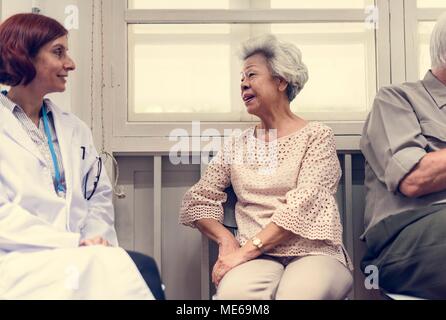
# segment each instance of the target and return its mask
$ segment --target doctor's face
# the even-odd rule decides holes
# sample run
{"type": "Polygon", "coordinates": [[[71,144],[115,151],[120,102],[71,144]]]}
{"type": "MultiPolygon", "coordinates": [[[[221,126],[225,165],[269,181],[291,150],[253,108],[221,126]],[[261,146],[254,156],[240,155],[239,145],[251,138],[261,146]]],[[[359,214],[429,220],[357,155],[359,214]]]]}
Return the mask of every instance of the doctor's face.
{"type": "Polygon", "coordinates": [[[60,92],[65,91],[67,78],[69,72],[75,70],[75,64],[68,54],[68,40],[67,36],[63,36],[48,43],[41,48],[34,60],[34,64],[36,71],[36,76],[32,82],[32,84],[41,88],[45,93],[60,92]]]}

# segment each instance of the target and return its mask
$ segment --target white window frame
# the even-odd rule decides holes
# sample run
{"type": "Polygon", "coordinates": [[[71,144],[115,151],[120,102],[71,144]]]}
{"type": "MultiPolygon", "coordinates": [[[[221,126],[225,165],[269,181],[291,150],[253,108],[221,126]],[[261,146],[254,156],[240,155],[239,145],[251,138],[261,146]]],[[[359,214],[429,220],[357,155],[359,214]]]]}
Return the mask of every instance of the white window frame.
{"type": "MultiPolygon", "coordinates": [[[[192,113],[186,113],[182,114],[174,113],[135,113],[128,105],[128,120],[131,122],[189,122],[197,120],[197,116],[192,113]]],[[[234,24],[235,25],[230,25],[230,33],[222,35],[204,34],[203,37],[216,39],[217,38],[229,40],[231,49],[236,48],[240,42],[240,41],[233,37],[237,34],[241,40],[247,31],[246,29],[234,24]]],[[[241,109],[231,110],[230,114],[225,116],[225,120],[229,122],[252,121],[255,119],[241,109]]],[[[230,56],[229,66],[230,64],[230,78],[233,79],[239,76],[238,58],[234,54],[230,56]]],[[[221,113],[200,113],[200,118],[207,122],[220,122],[222,117],[221,113]]],[[[230,89],[230,100],[231,108],[234,107],[231,102],[240,98],[239,94],[239,90],[234,90],[233,84],[230,89]]],[[[168,38],[167,36],[162,34],[163,35],[146,35],[134,36],[134,38],[151,38],[157,41],[168,38]]],[[[128,81],[129,89],[133,86],[133,78],[129,76],[128,81]]],[[[128,103],[133,104],[131,95],[128,103]]],[[[130,56],[128,63],[131,64],[130,56]]],[[[130,40],[130,35],[128,35],[128,40],[130,40]]]]}
{"type": "Polygon", "coordinates": [[[423,21],[436,21],[441,14],[446,11],[446,8],[417,8],[417,0],[405,0],[404,6],[405,24],[405,36],[406,80],[409,81],[415,81],[420,80],[419,77],[418,36],[418,22],[423,21]]]}
{"type": "MultiPolygon", "coordinates": [[[[128,120],[127,74],[127,24],[132,23],[249,23],[257,24],[274,23],[317,22],[364,22],[367,13],[362,9],[261,9],[239,10],[175,10],[136,10],[128,9],[126,0],[111,0],[104,3],[105,24],[105,30],[113,30],[105,34],[104,72],[106,77],[104,103],[110,113],[106,115],[106,132],[112,132],[111,141],[106,141],[113,152],[123,152],[127,154],[136,154],[168,151],[174,143],[169,141],[169,134],[175,129],[182,128],[190,137],[198,134],[192,131],[191,122],[132,122],[128,120]]],[[[389,48],[390,38],[390,13],[391,7],[388,0],[375,0],[375,4],[379,10],[379,27],[376,31],[375,44],[376,81],[378,88],[392,83],[392,76],[397,70],[391,70],[391,52],[389,48]]],[[[364,121],[327,120],[323,122],[333,128],[336,136],[338,149],[343,150],[359,150],[359,141],[364,121]]],[[[250,127],[253,123],[249,121],[231,122],[227,121],[219,122],[201,122],[200,137],[205,129],[215,129],[223,134],[224,129],[242,129],[250,127]]],[[[391,0],[391,3],[404,1],[402,0],[391,0]]]]}

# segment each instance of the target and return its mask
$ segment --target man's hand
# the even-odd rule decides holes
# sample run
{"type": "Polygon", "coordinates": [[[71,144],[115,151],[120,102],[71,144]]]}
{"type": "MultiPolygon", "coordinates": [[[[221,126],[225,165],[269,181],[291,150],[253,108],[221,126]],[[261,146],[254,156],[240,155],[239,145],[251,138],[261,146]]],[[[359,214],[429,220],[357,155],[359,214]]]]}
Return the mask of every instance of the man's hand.
{"type": "Polygon", "coordinates": [[[85,239],[80,241],[79,246],[92,246],[97,245],[110,246],[110,243],[106,240],[99,236],[89,239],[85,239]]]}

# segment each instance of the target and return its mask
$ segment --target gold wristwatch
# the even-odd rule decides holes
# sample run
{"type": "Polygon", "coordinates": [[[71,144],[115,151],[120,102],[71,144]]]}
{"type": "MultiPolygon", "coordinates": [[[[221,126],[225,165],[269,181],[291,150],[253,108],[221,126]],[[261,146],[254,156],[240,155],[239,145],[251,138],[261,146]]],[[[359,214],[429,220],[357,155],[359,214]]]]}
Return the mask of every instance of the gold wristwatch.
{"type": "Polygon", "coordinates": [[[258,249],[263,252],[262,247],[263,247],[263,243],[262,242],[259,238],[255,237],[253,237],[252,239],[251,237],[252,244],[258,249]]]}

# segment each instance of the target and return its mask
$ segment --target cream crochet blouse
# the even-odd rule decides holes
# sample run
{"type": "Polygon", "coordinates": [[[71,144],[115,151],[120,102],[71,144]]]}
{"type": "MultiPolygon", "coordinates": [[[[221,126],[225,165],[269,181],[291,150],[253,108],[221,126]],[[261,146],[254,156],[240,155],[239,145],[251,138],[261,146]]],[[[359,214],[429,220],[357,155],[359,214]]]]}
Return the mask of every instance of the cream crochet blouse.
{"type": "Polygon", "coordinates": [[[223,148],[211,161],[203,177],[185,194],[180,212],[180,223],[194,228],[196,221],[205,218],[211,218],[223,223],[224,215],[222,204],[226,201],[225,189],[232,184],[237,200],[235,215],[238,228],[236,238],[242,246],[271,222],[294,233],[295,237],[265,253],[272,256],[289,257],[311,255],[327,255],[332,256],[351,269],[351,263],[342,244],[342,230],[339,213],[335,198],[337,187],[341,174],[340,166],[336,152],[333,132],[330,128],[320,122],[311,122],[297,132],[268,143],[257,139],[254,134],[255,128],[249,128],[240,135],[234,135],[225,143],[223,148]]]}

